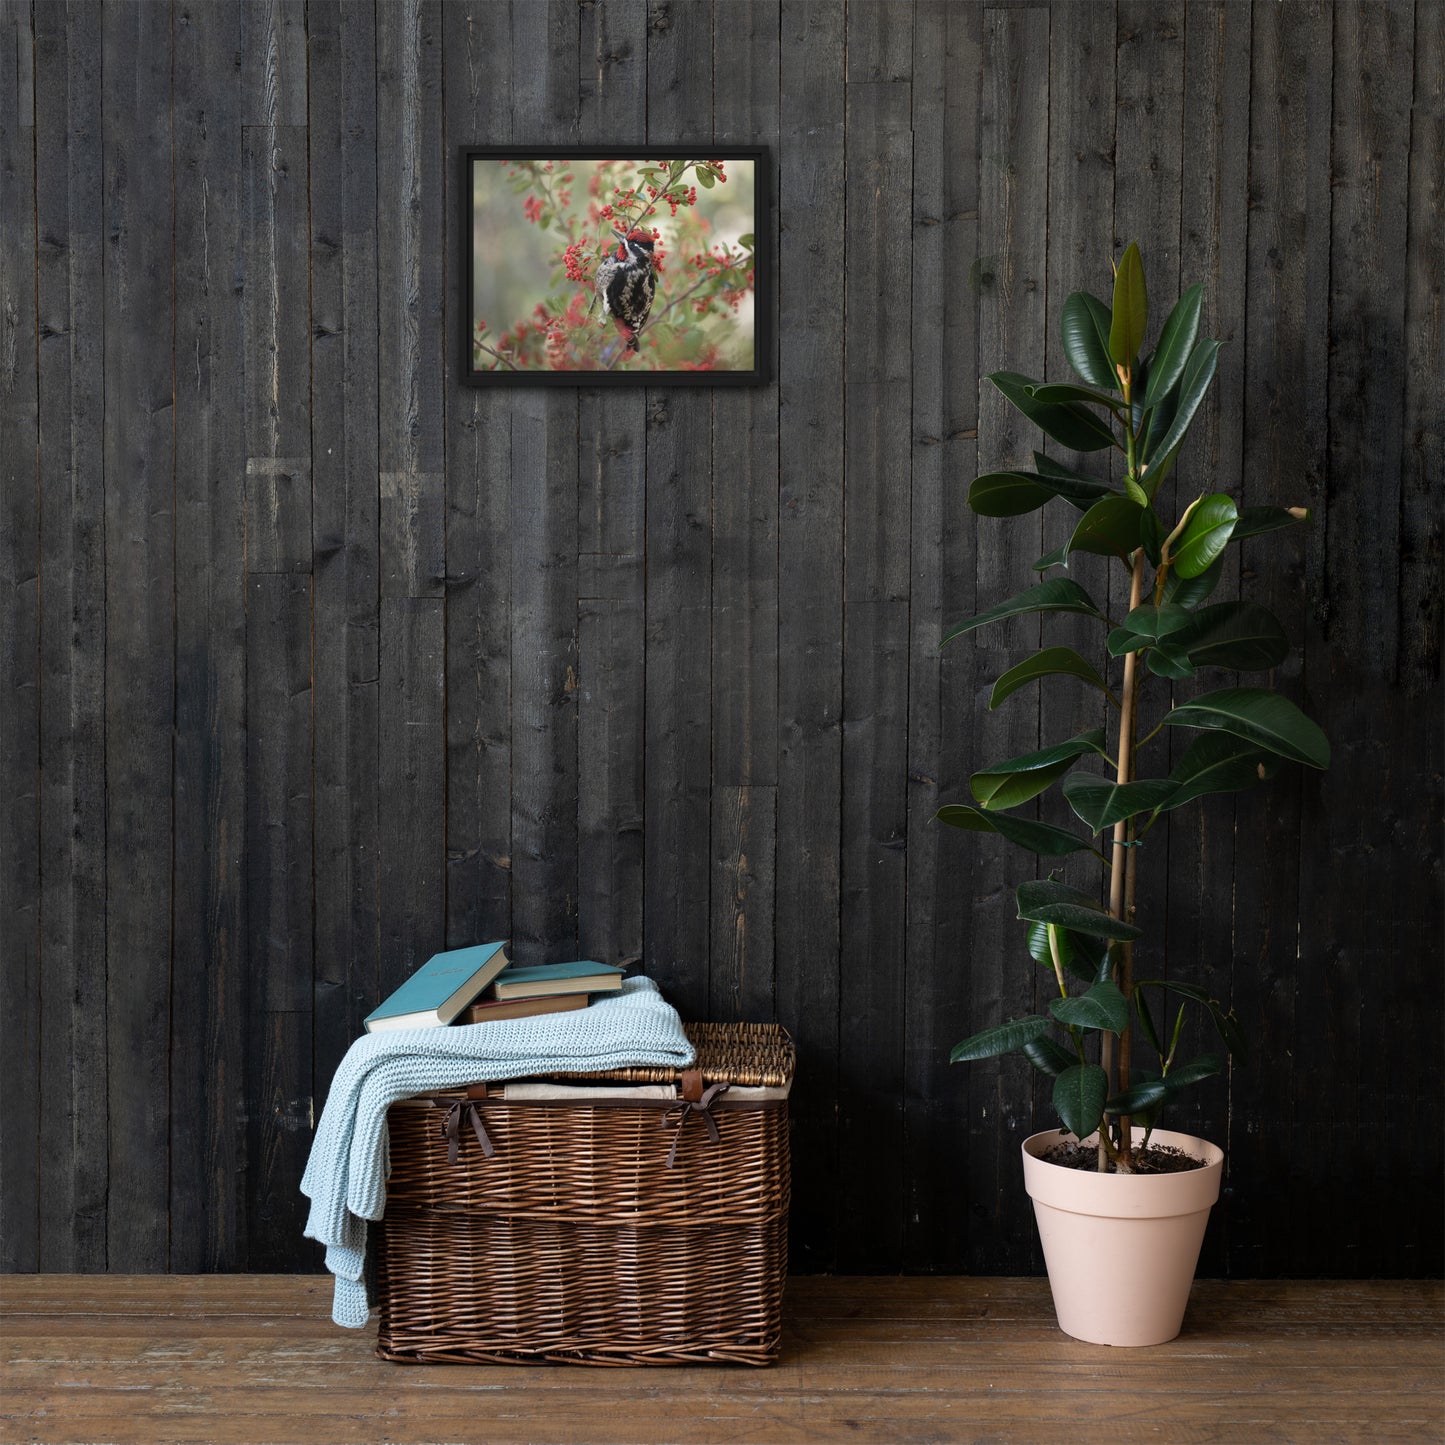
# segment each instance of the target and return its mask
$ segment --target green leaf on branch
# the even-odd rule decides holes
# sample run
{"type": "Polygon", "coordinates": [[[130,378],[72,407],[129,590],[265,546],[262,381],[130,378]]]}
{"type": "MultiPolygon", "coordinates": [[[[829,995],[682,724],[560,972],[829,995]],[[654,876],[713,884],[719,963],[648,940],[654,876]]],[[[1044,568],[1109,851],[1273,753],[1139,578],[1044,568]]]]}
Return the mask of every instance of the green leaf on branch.
{"type": "Polygon", "coordinates": [[[949,804],[939,809],[935,816],[939,821],[966,831],[993,833],[1034,853],[1043,856],[1061,856],[1091,848],[1089,840],[1055,826],[1028,819],[1015,818],[1005,813],[989,812],[971,805],[949,804]]]}
{"type": "Polygon", "coordinates": [[[1124,995],[1112,981],[1105,980],[1095,983],[1086,994],[1052,1000],[1049,1007],[1055,1019],[1068,1026],[1120,1034],[1127,1026],[1129,1019],[1129,1004],[1124,995]]]}
{"type": "Polygon", "coordinates": [[[1087,773],[1074,773],[1064,782],[1063,793],[1073,812],[1096,834],[1120,821],[1161,808],[1176,789],[1176,784],[1166,779],[1146,779],[1119,784],[1087,773]]]}
{"type": "Polygon", "coordinates": [[[989,1058],[1017,1050],[1046,1033],[1051,1026],[1051,1020],[1042,1016],[1030,1015],[984,1030],[955,1045],[950,1055],[950,1062],[955,1063],[989,1058]]]}
{"type": "Polygon", "coordinates": [[[1026,881],[1016,889],[1019,919],[1033,922],[1051,923],[1080,934],[1118,940],[1134,940],[1142,937],[1142,930],[1110,915],[1093,896],[1051,879],[1026,881]]]}
{"type": "MultiPolygon", "coordinates": [[[[1184,608],[1173,604],[1162,604],[1157,607],[1150,603],[1145,603],[1131,610],[1117,631],[1133,635],[1144,641],[1152,643],[1189,627],[1193,620],[1193,615],[1184,608]]],[[[1120,647],[1117,652],[1112,646],[1110,650],[1114,656],[1133,649],[1120,647]]]]}
{"type": "MultiPolygon", "coordinates": [[[[1167,458],[1181,443],[1215,374],[1220,342],[1206,338],[1195,342],[1181,378],[1173,415],[1167,430],[1155,445],[1146,445],[1145,458],[1151,463],[1151,470],[1165,467],[1167,458]]],[[[1162,470],[1160,475],[1152,478],[1151,491],[1156,491],[1163,474],[1162,470]]]]}
{"type": "Polygon", "coordinates": [[[1080,551],[1093,554],[1126,558],[1140,545],[1141,523],[1146,509],[1127,497],[1112,494],[1093,504],[1079,521],[1067,544],[1067,552],[1080,551]]]}
{"type": "Polygon", "coordinates": [[[1102,301],[1088,293],[1076,292],[1067,297],[1062,310],[1061,337],[1065,357],[1078,375],[1094,386],[1118,390],[1118,379],[1109,356],[1110,310],[1102,301]]]}
{"type": "Polygon", "coordinates": [[[1071,579],[1053,579],[1037,585],[953,627],[942,639],[940,647],[957,637],[986,624],[1030,613],[1051,611],[1081,613],[1103,619],[1103,614],[1086,591],[1071,579]]]}
{"type": "Polygon", "coordinates": [[[1262,506],[1240,510],[1233,537],[1238,540],[1309,522],[1312,517],[1308,509],[1294,509],[1303,512],[1302,516],[1296,516],[1294,510],[1270,506],[1262,506]]]}
{"type": "Polygon", "coordinates": [[[749,251],[753,251],[755,246],[755,238],[753,233],[745,233],[738,238],[738,245],[749,251]]]}
{"type": "Polygon", "coordinates": [[[1070,383],[1038,383],[1027,388],[1031,396],[1037,401],[1049,404],[1060,404],[1077,403],[1081,405],[1092,405],[1103,406],[1113,413],[1117,407],[1122,412],[1122,403],[1118,397],[1099,388],[1070,383]]]}
{"type": "Polygon", "coordinates": [[[1187,290],[1176,304],[1165,322],[1152,358],[1144,402],[1146,408],[1152,407],[1173,389],[1182,376],[1188,359],[1197,338],[1201,311],[1203,287],[1195,284],[1187,290]]]}
{"type": "Polygon", "coordinates": [[[1222,576],[1223,563],[1221,558],[1196,577],[1184,579],[1178,572],[1171,569],[1166,578],[1161,601],[1165,603],[1172,603],[1187,608],[1194,608],[1209,598],[1222,576]]]}
{"type": "MultiPolygon", "coordinates": [[[[1054,926],[1054,935],[1059,954],[1059,961],[1065,972],[1092,984],[1107,976],[1109,967],[1106,941],[1086,935],[1073,933],[1066,929],[1054,926]]],[[[1049,940],[1049,925],[1044,923],[1030,923],[1028,933],[1028,950],[1032,959],[1053,972],[1053,956],[1049,940]]]]}
{"type": "Polygon", "coordinates": [[[1061,497],[1083,511],[1097,498],[1111,493],[1111,488],[1105,483],[1089,480],[1082,481],[1017,471],[983,473],[970,485],[968,504],[979,515],[998,517],[1024,515],[1037,509],[1056,497],[1061,497]]]}
{"type": "Polygon", "coordinates": [[[1228,543],[1237,521],[1237,512],[1234,502],[1227,494],[1217,493],[1204,498],[1191,513],[1182,534],[1176,542],[1171,560],[1173,569],[1186,578],[1198,576],[1220,556],[1228,543]]]}
{"type": "Polygon", "coordinates": [[[1024,1055],[1031,1065],[1041,1073],[1056,1077],[1077,1063],[1076,1057],[1061,1046],[1053,1039],[1045,1035],[1031,1041],[1023,1046],[1024,1055]]]}
{"type": "Polygon", "coordinates": [[[1155,1107],[1167,1097],[1168,1089],[1164,1079],[1145,1079],[1109,1098],[1105,1106],[1105,1112],[1116,1115],[1123,1114],[1136,1115],[1155,1107]]]}
{"type": "Polygon", "coordinates": [[[1158,811],[1172,810],[1203,795],[1241,790],[1260,781],[1260,769],[1264,767],[1267,775],[1276,765],[1275,760],[1251,743],[1226,733],[1205,733],[1192,742],[1171,772],[1174,790],[1158,811]]]}
{"type": "Polygon", "coordinates": [[[1171,1093],[1201,1081],[1206,1078],[1216,1076],[1221,1072],[1222,1063],[1217,1055],[1205,1054],[1188,1063],[1171,1070],[1163,1082],[1171,1093]]]}
{"type": "Polygon", "coordinates": [[[697,181],[707,190],[714,188],[715,182],[714,174],[710,167],[704,166],[699,166],[696,171],[697,181]]]}
{"type": "Polygon", "coordinates": [[[1079,1139],[1086,1138],[1098,1128],[1102,1118],[1107,1091],[1107,1076],[1099,1065],[1076,1064],[1056,1077],[1052,1098],[1053,1104],[1065,1126],[1079,1139]]]}
{"type": "Polygon", "coordinates": [[[1211,997],[1206,990],[1198,986],[1168,979],[1152,979],[1135,983],[1136,992],[1145,987],[1159,987],[1203,1005],[1209,1012],[1217,1032],[1231,1055],[1243,1063],[1248,1061],[1249,1050],[1233,1010],[1227,1008],[1219,1001],[1211,997]]]}
{"type": "Polygon", "coordinates": [[[1172,638],[1167,641],[1155,644],[1147,654],[1147,661],[1151,673],[1172,680],[1178,680],[1194,676],[1196,669],[1189,656],[1178,643],[1177,639],[1172,638]]]}
{"type": "Polygon", "coordinates": [[[1113,362],[1120,366],[1131,367],[1142,345],[1147,327],[1147,295],[1143,268],[1137,245],[1130,242],[1119,263],[1115,276],[1109,344],[1109,354],[1113,362]]]}
{"type": "Polygon", "coordinates": [[[1074,450],[1084,452],[1099,450],[1117,444],[1114,433],[1107,423],[1087,408],[1072,404],[1053,404],[1036,401],[1026,388],[1040,384],[1033,379],[1018,373],[999,371],[988,378],[1011,404],[1054,440],[1074,450]]]}
{"type": "Polygon", "coordinates": [[[1087,660],[1068,647],[1057,646],[1046,648],[1002,674],[995,683],[989,703],[990,710],[994,709],[1019,689],[1046,676],[1065,675],[1080,679],[1107,695],[1112,695],[1105,680],[1087,660]]]}
{"type": "Polygon", "coordinates": [[[1266,670],[1278,666],[1288,654],[1288,641],[1280,622],[1264,607],[1251,602],[1231,601],[1203,608],[1190,616],[1189,625],[1173,639],[1196,667],[1212,666],[1236,670],[1266,670]]]}
{"type": "Polygon", "coordinates": [[[1067,543],[1064,543],[1037,559],[1031,566],[1034,571],[1046,571],[1056,566],[1067,565],[1067,543]]]}
{"type": "Polygon", "coordinates": [[[1291,701],[1266,689],[1228,688],[1205,694],[1173,709],[1163,720],[1168,724],[1230,733],[1279,756],[1320,769],[1329,766],[1330,746],[1322,730],[1291,701]]]}
{"type": "Polygon", "coordinates": [[[1061,743],[993,765],[972,775],[970,779],[970,788],[979,804],[990,811],[1013,808],[1041,793],[1072,766],[1077,758],[1088,752],[1102,753],[1104,745],[1103,729],[1094,729],[1061,743]]]}

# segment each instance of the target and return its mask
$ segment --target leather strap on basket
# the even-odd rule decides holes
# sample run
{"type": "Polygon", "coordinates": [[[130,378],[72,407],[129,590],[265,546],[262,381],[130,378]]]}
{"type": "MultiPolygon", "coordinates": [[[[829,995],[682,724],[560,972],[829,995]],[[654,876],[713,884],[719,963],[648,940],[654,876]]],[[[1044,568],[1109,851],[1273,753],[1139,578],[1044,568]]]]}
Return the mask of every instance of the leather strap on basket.
{"type": "Polygon", "coordinates": [[[444,1128],[445,1136],[448,1142],[448,1161],[451,1166],[457,1165],[459,1156],[461,1120],[464,1110],[468,1116],[484,1155],[489,1158],[495,1154],[495,1149],[485,1129],[475,1102],[469,1099],[457,1099],[448,1108],[444,1128]]]}
{"type": "Polygon", "coordinates": [[[714,1099],[730,1087],[726,1082],[713,1083],[697,1098],[687,1097],[687,1073],[683,1077],[684,1099],[666,1112],[663,1118],[664,1127],[670,1123],[675,1124],[674,1138],[665,1164],[670,1170],[674,1166],[683,1131],[689,1118],[695,1114],[701,1117],[711,1140],[716,1143],[720,1140],[719,1130],[710,1110],[714,1099]]]}

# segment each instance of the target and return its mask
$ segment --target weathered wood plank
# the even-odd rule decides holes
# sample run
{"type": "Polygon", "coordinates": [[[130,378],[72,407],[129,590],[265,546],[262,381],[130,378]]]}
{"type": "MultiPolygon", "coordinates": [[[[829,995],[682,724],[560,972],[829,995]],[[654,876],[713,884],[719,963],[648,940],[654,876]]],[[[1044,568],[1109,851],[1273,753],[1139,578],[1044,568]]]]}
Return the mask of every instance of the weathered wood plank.
{"type": "MultiPolygon", "coordinates": [[[[1039,221],[1048,203],[1047,99],[1036,61],[1048,50],[1048,12],[1040,7],[985,11],[980,117],[978,357],[980,373],[1007,369],[1040,376],[1046,360],[1047,260],[1039,221]]],[[[1005,1259],[1026,1257],[1034,1242],[1017,1156],[1018,1141],[1032,1119],[1032,1069],[1019,1057],[967,1066],[966,1150],[967,1257],[971,1271],[997,1271],[1005,1259]]],[[[1033,979],[1018,964],[1022,939],[1012,900],[1013,890],[1033,869],[997,838],[967,839],[975,861],[959,869],[970,881],[972,925],[959,987],[968,1001],[970,1030],[1030,1012],[1034,1005],[1033,979]]],[[[968,771],[1037,747],[1040,708],[1037,697],[1017,696],[996,713],[984,713],[980,704],[997,675],[1036,650],[1041,636],[1037,621],[1022,618],[950,644],[971,659],[976,716],[964,763],[968,771]]],[[[976,610],[1014,594],[1043,547],[1041,529],[1018,522],[975,519],[976,610]]],[[[977,468],[981,471],[1028,461],[1040,435],[990,385],[979,385],[977,468]]]]}
{"type": "MultiPolygon", "coordinates": [[[[582,956],[615,963],[641,957],[643,926],[644,688],[644,632],[646,523],[645,392],[612,388],[578,393],[578,692],[577,696],[578,798],[578,948],[582,956]]],[[[647,8],[644,0],[581,8],[578,75],[581,142],[619,144],[640,140],[645,133],[647,101],[647,8]]]]}
{"type": "Polygon", "coordinates": [[[442,598],[385,598],[381,599],[379,818],[380,994],[385,997],[445,945],[443,817],[445,808],[444,756],[441,740],[440,682],[443,675],[444,622],[442,598]]]}
{"type": "MultiPolygon", "coordinates": [[[[457,947],[511,936],[511,720],[510,541],[511,393],[449,386],[446,411],[447,585],[446,629],[447,849],[447,941],[457,947]]],[[[443,7],[445,130],[450,145],[511,140],[513,107],[511,9],[485,0],[443,7]]],[[[456,266],[448,266],[448,318],[461,315],[456,266]]],[[[444,362],[449,374],[461,364],[459,340],[449,330],[444,362]]],[[[449,194],[446,216],[451,221],[464,198],[449,194]]],[[[447,186],[457,184],[449,169],[447,186]]]]}
{"type": "MultiPolygon", "coordinates": [[[[1250,35],[1231,6],[1221,3],[1185,7],[1183,123],[1179,290],[1200,282],[1204,287],[1201,334],[1222,340],[1217,378],[1165,490],[1175,513],[1201,492],[1226,490],[1237,498],[1243,469],[1244,357],[1246,298],[1250,35]]],[[[1231,911],[1236,853],[1234,798],[1227,796],[1202,800],[1168,815],[1167,967],[1175,976],[1197,982],[1223,1001],[1232,998],[1235,954],[1231,911]]],[[[1226,1076],[1189,1091],[1168,1113],[1167,1126],[1213,1140],[1231,1154],[1226,1076]]],[[[1205,1273],[1223,1272],[1228,1254],[1229,1211],[1223,1211],[1206,1237],[1205,1273]]],[[[1219,1047],[1213,1027],[1198,1015],[1187,1027],[1179,1058],[1219,1047]]],[[[1239,547],[1227,549],[1216,600],[1239,596],[1239,547]]],[[[1176,701],[1234,680],[1212,672],[1174,690],[1176,701]]],[[[1172,730],[1168,762],[1175,763],[1191,739],[1185,730],[1172,730]]],[[[1144,876],[1156,892],[1163,886],[1157,860],[1144,876]]],[[[1146,771],[1156,775],[1165,765],[1162,757],[1146,771]]],[[[1156,933],[1150,951],[1158,958],[1156,933]]]]}
{"type": "Polygon", "coordinates": [[[904,1268],[950,1272],[962,1267],[967,1234],[953,1227],[963,1189],[963,1156],[958,1146],[967,1081],[963,1070],[948,1067],[949,1048],[968,1033],[969,1004],[958,988],[957,971],[966,954],[970,923],[968,896],[955,882],[966,861],[963,835],[934,821],[939,804],[966,796],[966,756],[972,709],[966,653],[938,647],[947,626],[973,611],[973,529],[964,498],[976,458],[977,358],[976,301],[963,260],[978,250],[978,169],[977,126],[981,61],[982,8],[930,3],[915,11],[913,84],[912,311],[913,389],[908,746],[907,935],[906,984],[904,1268]]]}
{"type": "Polygon", "coordinates": [[[246,647],[246,895],[248,918],[246,1236],[246,1261],[252,1269],[280,1269],[294,1256],[306,1213],[298,1185],[314,1125],[312,1050],[313,978],[312,860],[313,846],[311,697],[313,604],[311,577],[301,574],[252,575],[247,584],[246,647]]]}
{"type": "Polygon", "coordinates": [[[845,240],[845,366],[846,392],[841,901],[839,984],[841,1057],[857,1062],[839,1075],[838,1142],[842,1159],[868,1157],[871,1169],[858,1176],[839,1227],[839,1268],[846,1271],[898,1269],[902,1244],[904,969],[906,932],[909,615],[911,370],[911,243],[908,198],[893,196],[893,180],[908,173],[912,162],[911,7],[889,4],[875,24],[874,6],[850,11],[847,36],[846,151],[848,194],[845,240]]]}
{"type": "Polygon", "coordinates": [[[366,19],[335,3],[317,3],[308,11],[309,173],[313,403],[312,438],[315,653],[313,665],[315,972],[315,1097],[320,1108],[337,1064],[380,996],[378,852],[380,504],[378,482],[377,147],[375,31],[366,19]]]}
{"type": "Polygon", "coordinates": [[[246,433],[247,569],[252,572],[307,572],[311,569],[310,380],[308,249],[295,243],[307,229],[306,40],[302,0],[246,0],[242,44],[243,107],[242,158],[245,179],[246,433]]]}
{"type": "Polygon", "coordinates": [[[440,0],[405,0],[376,9],[376,126],[388,142],[377,150],[377,255],[381,586],[385,597],[441,597],[445,578],[444,408],[444,215],[441,25],[440,0]]]}
{"type": "Polygon", "coordinates": [[[0,253],[0,599],[0,803],[6,823],[0,830],[0,983],[14,1008],[10,1078],[4,1110],[0,1110],[0,1268],[33,1271],[41,1261],[39,1200],[41,1116],[41,939],[40,694],[37,664],[40,645],[40,559],[41,527],[38,467],[37,326],[37,196],[33,37],[30,5],[8,0],[0,9],[0,74],[14,81],[0,97],[0,253]]]}
{"type": "Polygon", "coordinates": [[[245,404],[237,379],[245,371],[245,306],[232,278],[243,274],[242,86],[234,61],[241,44],[242,13],[239,4],[191,4],[178,8],[174,18],[175,223],[177,255],[199,258],[199,266],[177,266],[175,332],[176,480],[175,595],[177,679],[174,769],[175,927],[172,1009],[178,1022],[171,1039],[171,1098],[170,1143],[170,1265],[177,1270],[235,1268],[245,1254],[245,1132],[236,1125],[247,1113],[248,984],[251,934],[247,900],[246,773],[236,764],[246,756],[245,404]]]}
{"type": "MultiPolygon", "coordinates": [[[[646,393],[646,673],[645,678],[644,967],[687,1018],[708,1017],[710,956],[711,610],[711,396],[707,391],[669,387],[646,393]]],[[[713,137],[713,5],[710,0],[648,0],[648,138],[674,145],[680,136],[699,141],[713,137]]]]}
{"type": "Polygon", "coordinates": [[[171,15],[163,8],[143,6],[102,10],[102,122],[107,246],[104,265],[104,432],[106,600],[105,637],[107,1071],[109,1152],[107,1266],[119,1270],[158,1269],[168,1264],[168,1191],[162,1162],[168,1153],[168,1068],[172,950],[172,729],[175,703],[173,557],[175,463],[172,366],[171,15]]]}
{"type": "Polygon", "coordinates": [[[779,293],[778,758],[775,965],[776,1015],[795,1037],[800,1061],[792,1097],[795,1206],[790,1253],[795,1269],[828,1270],[836,1258],[836,1221],[841,1194],[834,1116],[838,1067],[838,991],[842,662],[842,502],[844,386],[838,281],[843,273],[843,234],[835,207],[844,190],[844,38],[842,10],[832,4],[783,0],[778,172],[789,178],[778,194],[779,293]]]}
{"type": "MultiPolygon", "coordinates": [[[[778,547],[779,403],[775,388],[722,389],[713,400],[712,598],[713,876],[711,881],[710,1016],[770,1020],[774,1011],[774,943],[778,689],[778,547]],[[733,845],[746,846],[746,859],[733,845]]],[[[714,9],[714,138],[719,142],[747,143],[779,129],[779,10],[775,0],[737,0],[714,9]]],[[[771,174],[757,177],[754,184],[771,188],[771,174]]],[[[768,261],[776,260],[776,241],[769,237],[768,261]]],[[[738,184],[735,167],[726,185],[738,184]]]]}
{"type": "MultiPolygon", "coordinates": [[[[1330,188],[1328,156],[1311,140],[1329,132],[1332,55],[1330,5],[1298,5],[1280,10],[1253,8],[1245,372],[1243,501],[1247,505],[1318,505],[1325,494],[1326,472],[1330,188]]],[[[1312,991],[1322,978],[1318,962],[1299,972],[1297,925],[1301,907],[1313,906],[1299,892],[1302,769],[1285,769],[1270,785],[1236,799],[1236,836],[1249,838],[1249,857],[1236,858],[1234,885],[1234,1005],[1251,1046],[1252,1063],[1238,1081],[1252,1099],[1289,1101],[1263,1128],[1231,1131],[1230,1174],[1242,1182],[1230,1210],[1230,1268],[1240,1273],[1301,1268],[1294,1212],[1278,1195],[1243,1184],[1268,1172],[1294,1147],[1318,1148],[1324,1131],[1303,1130],[1314,1071],[1293,1067],[1301,983],[1312,991]]],[[[1320,544],[1306,529],[1293,529],[1242,543],[1241,574],[1254,577],[1250,594],[1279,617],[1293,650],[1274,680],[1286,694],[1309,707],[1299,685],[1302,645],[1308,637],[1302,577],[1306,549],[1320,544]]]]}
{"type": "MultiPolygon", "coordinates": [[[[1408,0],[1372,6],[1335,7],[1330,181],[1331,212],[1326,489],[1307,560],[1307,588],[1322,627],[1306,636],[1301,702],[1332,739],[1332,768],[1303,778],[1298,948],[1303,983],[1295,1024],[1308,1037],[1329,1040],[1329,1087],[1314,1082],[1297,1098],[1300,1116],[1336,1130],[1343,1124],[1359,1142],[1364,1166],[1353,1183],[1326,1201],[1317,1222],[1346,1251],[1342,1268],[1358,1273],[1401,1269],[1408,1246],[1431,1229],[1426,1215],[1402,1198],[1392,1211],[1400,1223],[1377,1241],[1366,1199],[1390,1195],[1396,1168],[1386,1150],[1369,1147],[1395,1109],[1425,1125],[1421,1096],[1383,1064],[1400,1048],[1400,1021],[1419,1007],[1416,987],[1393,970],[1371,968],[1370,958],[1396,959],[1430,946],[1439,933],[1439,873],[1440,843],[1401,831],[1397,821],[1420,788],[1419,766],[1403,762],[1418,731],[1400,707],[1390,707],[1398,667],[1400,486],[1404,413],[1406,284],[1404,236],[1409,185],[1410,93],[1415,6],[1408,0]],[[1318,898],[1350,900],[1327,919],[1305,901],[1318,898]],[[1361,776],[1373,779],[1370,806],[1353,815],[1361,776]]],[[[1437,1220],[1441,1190],[1424,1188],[1416,1198],[1437,1220]]]]}
{"type": "MultiPolygon", "coordinates": [[[[529,964],[577,957],[578,816],[577,691],[578,565],[578,401],[573,390],[541,389],[519,392],[512,413],[511,510],[512,788],[512,956],[529,964]]],[[[514,130],[540,143],[575,144],[578,122],[577,53],[580,11],[560,0],[513,10],[513,67],[545,56],[536,82],[514,92],[514,130]]]]}

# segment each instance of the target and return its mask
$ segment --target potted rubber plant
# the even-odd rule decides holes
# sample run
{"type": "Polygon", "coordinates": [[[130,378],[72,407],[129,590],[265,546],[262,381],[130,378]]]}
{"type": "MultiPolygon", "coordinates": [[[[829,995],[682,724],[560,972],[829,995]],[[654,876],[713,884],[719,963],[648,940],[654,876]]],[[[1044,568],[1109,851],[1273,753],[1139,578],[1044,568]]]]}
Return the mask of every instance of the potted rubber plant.
{"type": "Polygon", "coordinates": [[[1022,1141],[1026,1186],[1034,1205],[1060,1326],[1075,1337],[1110,1344],[1158,1344],[1179,1332],[1210,1208],[1218,1197],[1223,1155],[1214,1143],[1159,1129],[1171,1100],[1247,1052],[1234,1012],[1204,988],[1161,968],[1135,968],[1148,946],[1134,920],[1143,838],[1178,808],[1270,778],[1283,763],[1326,768],[1330,746],[1319,727],[1267,682],[1290,646],[1279,620],[1254,600],[1213,600],[1229,545],[1308,520],[1305,508],[1240,507],[1223,491],[1175,500],[1166,484],[1215,374],[1219,341],[1199,336],[1202,287],[1185,290],[1147,352],[1148,300],[1141,255],[1131,243],[1115,267],[1111,303],[1079,291],[1062,307],[1062,349],[1079,380],[1046,384],[1005,370],[988,377],[1007,400],[1053,441],[1076,453],[1117,451],[1123,479],[1114,483],[1035,451],[1033,468],[988,472],[972,482],[968,503],[981,516],[1012,519],[1051,504],[1074,509],[1066,542],[1033,564],[1044,579],[948,630],[943,644],[991,623],[1033,613],[1081,616],[1098,628],[1094,657],[1054,644],[1003,672],[992,691],[991,708],[1033,683],[1067,678],[1097,690],[1107,723],[1023,756],[989,764],[971,776],[972,802],[941,807],[939,820],[966,830],[994,833],[1044,860],[1016,890],[1021,964],[1042,972],[1052,996],[1046,1012],[992,1023],[953,1048],[954,1063],[1019,1051],[1052,1082],[1052,1100],[1063,1127],[1022,1141]],[[1080,553],[1112,558],[1128,575],[1128,605],[1114,616],[1068,572],[1080,553]],[[1103,870],[1097,888],[1076,887],[1053,876],[1071,854],[1092,854],[1103,870]],[[1057,785],[1072,828],[1017,813],[1057,785]],[[1181,1056],[1189,1014],[1207,1016],[1219,1048],[1181,1056]],[[1252,675],[1171,700],[1172,683],[1220,672],[1252,675]],[[1192,738],[1169,768],[1165,740],[1182,728],[1192,738]]]}

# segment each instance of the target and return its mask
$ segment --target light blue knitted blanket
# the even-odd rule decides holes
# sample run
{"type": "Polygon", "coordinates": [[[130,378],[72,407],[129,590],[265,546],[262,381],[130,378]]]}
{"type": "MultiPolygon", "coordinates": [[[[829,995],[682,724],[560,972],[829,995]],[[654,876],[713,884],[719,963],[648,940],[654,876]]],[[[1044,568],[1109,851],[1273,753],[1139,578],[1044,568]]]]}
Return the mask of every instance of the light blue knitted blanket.
{"type": "Polygon", "coordinates": [[[695,1057],[677,1013],[648,978],[625,979],[620,994],[600,1000],[583,1010],[463,1026],[370,1033],[352,1044],[337,1070],[318,1127],[300,1189],[312,1202],[304,1234],[327,1245],[326,1266],[335,1277],[333,1320],[340,1325],[358,1329],[367,1323],[369,1304],[364,1278],[367,1221],[383,1217],[390,1163],[386,1113],[392,1103],[416,1094],[472,1082],[504,1080],[540,1074],[601,1071],[638,1065],[686,1067],[695,1057]]]}

